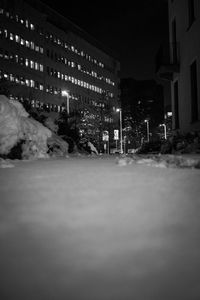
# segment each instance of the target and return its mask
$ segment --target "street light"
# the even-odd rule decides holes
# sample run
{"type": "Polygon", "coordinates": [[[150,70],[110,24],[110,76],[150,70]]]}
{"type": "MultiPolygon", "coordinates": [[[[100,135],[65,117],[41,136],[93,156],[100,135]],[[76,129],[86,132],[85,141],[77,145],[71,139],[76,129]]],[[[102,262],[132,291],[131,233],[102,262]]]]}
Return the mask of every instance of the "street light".
{"type": "Polygon", "coordinates": [[[70,96],[68,91],[66,90],[62,90],[62,91],[61,93],[64,98],[65,96],[67,100],[66,103],[67,113],[68,115],[70,111],[69,110],[69,96],[70,96]]]}
{"type": "Polygon", "coordinates": [[[122,109],[121,108],[117,108],[116,111],[119,112],[120,118],[120,152],[122,155],[123,151],[123,144],[122,129],[122,109]]]}
{"type": "Polygon", "coordinates": [[[144,121],[147,125],[147,142],[149,142],[149,121],[150,120],[146,119],[144,121]]]}
{"type": "Polygon", "coordinates": [[[167,137],[167,131],[166,124],[162,123],[164,124],[161,124],[159,125],[164,127],[164,137],[166,141],[167,137]]]}

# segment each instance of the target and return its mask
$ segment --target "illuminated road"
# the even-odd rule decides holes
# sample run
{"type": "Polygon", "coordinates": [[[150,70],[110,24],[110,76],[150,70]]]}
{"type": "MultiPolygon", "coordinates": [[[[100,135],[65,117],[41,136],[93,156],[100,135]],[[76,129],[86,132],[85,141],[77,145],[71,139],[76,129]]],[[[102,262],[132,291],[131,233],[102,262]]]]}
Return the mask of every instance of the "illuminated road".
{"type": "Polygon", "coordinates": [[[0,169],[0,300],[6,300],[196,300],[200,298],[200,170],[184,169],[164,169],[133,164],[121,167],[115,163],[115,158],[75,158],[29,162],[16,162],[14,168],[0,169]]]}

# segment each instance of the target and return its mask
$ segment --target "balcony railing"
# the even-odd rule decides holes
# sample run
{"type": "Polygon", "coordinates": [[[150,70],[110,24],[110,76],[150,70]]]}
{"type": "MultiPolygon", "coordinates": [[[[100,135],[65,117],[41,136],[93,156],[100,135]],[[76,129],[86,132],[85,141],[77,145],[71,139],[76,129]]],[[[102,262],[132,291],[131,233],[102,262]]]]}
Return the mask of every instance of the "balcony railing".
{"type": "Polygon", "coordinates": [[[156,68],[156,74],[157,74],[162,78],[168,80],[172,80],[173,78],[173,74],[179,72],[180,58],[180,48],[178,43],[166,43],[162,45],[161,45],[156,56],[155,62],[156,68]]]}

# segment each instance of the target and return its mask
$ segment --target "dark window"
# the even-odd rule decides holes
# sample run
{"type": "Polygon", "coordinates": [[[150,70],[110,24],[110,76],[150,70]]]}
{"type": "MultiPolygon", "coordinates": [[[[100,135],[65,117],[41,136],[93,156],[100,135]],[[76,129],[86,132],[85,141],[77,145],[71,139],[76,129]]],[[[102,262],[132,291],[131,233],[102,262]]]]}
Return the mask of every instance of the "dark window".
{"type": "Polygon", "coordinates": [[[178,82],[177,80],[174,84],[174,105],[175,121],[175,129],[179,129],[179,103],[178,88],[178,82]]]}
{"type": "Polygon", "coordinates": [[[198,120],[198,97],[197,80],[197,65],[195,60],[191,65],[190,68],[190,72],[191,90],[191,121],[193,122],[198,120]]]}
{"type": "Polygon", "coordinates": [[[178,60],[177,53],[177,44],[176,29],[176,22],[175,18],[172,22],[172,49],[173,59],[173,63],[177,63],[177,58],[178,60]]]}
{"type": "Polygon", "coordinates": [[[188,15],[189,27],[191,26],[195,19],[194,4],[194,0],[188,0],[188,15]]]}

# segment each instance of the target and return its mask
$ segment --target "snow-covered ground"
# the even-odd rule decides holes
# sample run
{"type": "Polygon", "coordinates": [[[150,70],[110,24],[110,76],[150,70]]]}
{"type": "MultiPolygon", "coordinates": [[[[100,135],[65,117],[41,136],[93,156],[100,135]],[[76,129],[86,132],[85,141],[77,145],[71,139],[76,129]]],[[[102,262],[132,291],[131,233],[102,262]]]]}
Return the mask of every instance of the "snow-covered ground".
{"type": "Polygon", "coordinates": [[[114,157],[110,157],[72,157],[65,159],[56,159],[21,162],[13,161],[14,168],[0,168],[0,300],[146,300],[200,300],[200,169],[158,168],[141,164],[117,164],[114,157]]]}

